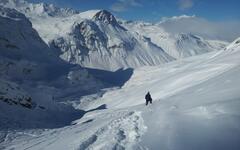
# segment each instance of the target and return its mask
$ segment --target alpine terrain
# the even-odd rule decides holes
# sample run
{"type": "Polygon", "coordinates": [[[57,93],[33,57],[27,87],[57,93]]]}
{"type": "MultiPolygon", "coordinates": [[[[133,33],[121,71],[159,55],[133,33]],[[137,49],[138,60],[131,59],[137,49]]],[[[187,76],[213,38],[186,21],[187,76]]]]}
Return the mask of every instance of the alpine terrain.
{"type": "Polygon", "coordinates": [[[233,41],[224,40],[206,33],[200,34],[196,32],[179,31],[175,30],[175,26],[195,17],[186,15],[170,18],[154,23],[142,21],[129,21],[116,16],[110,11],[105,9],[82,11],[66,8],[60,8],[52,4],[42,3],[33,3],[23,0],[0,0],[0,149],[13,150],[83,150],[87,149],[100,150],[121,150],[125,149],[142,150],[148,149],[159,150],[240,150],[240,125],[240,79],[240,35],[233,41]],[[148,91],[152,95],[153,103],[145,106],[145,96],[148,91]]]}

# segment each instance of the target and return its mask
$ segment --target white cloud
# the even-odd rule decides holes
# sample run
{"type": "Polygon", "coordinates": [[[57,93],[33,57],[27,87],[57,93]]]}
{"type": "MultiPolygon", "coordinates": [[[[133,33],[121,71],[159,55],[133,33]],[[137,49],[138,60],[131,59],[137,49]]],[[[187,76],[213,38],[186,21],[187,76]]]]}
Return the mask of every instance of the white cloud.
{"type": "Polygon", "coordinates": [[[234,40],[239,37],[240,37],[240,31],[239,29],[240,25],[240,21],[216,21],[218,22],[208,20],[203,18],[197,17],[193,15],[194,16],[181,15],[183,16],[176,16],[169,18],[163,18],[159,25],[163,27],[166,31],[177,34],[178,33],[190,33],[198,35],[208,39],[217,40],[222,40],[230,42],[234,40]]]}
{"type": "Polygon", "coordinates": [[[163,23],[167,22],[180,20],[185,19],[192,19],[196,17],[195,15],[190,16],[188,15],[182,15],[180,16],[175,16],[168,18],[170,17],[165,17],[161,18],[160,24],[161,23],[163,23]]]}
{"type": "Polygon", "coordinates": [[[111,6],[110,9],[116,12],[118,12],[127,11],[129,8],[134,7],[142,7],[142,5],[139,1],[135,0],[119,0],[111,6]]]}
{"type": "Polygon", "coordinates": [[[193,7],[194,3],[193,0],[179,0],[178,3],[179,9],[181,10],[185,10],[193,7]]]}
{"type": "Polygon", "coordinates": [[[112,10],[116,12],[122,12],[127,10],[127,7],[121,3],[117,2],[118,3],[114,3],[110,8],[112,10]]]}

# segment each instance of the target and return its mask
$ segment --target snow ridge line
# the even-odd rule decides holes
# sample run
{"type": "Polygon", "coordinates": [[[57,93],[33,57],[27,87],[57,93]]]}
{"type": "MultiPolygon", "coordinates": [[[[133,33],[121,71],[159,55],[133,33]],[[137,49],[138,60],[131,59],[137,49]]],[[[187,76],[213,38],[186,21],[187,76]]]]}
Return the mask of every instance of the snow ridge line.
{"type": "Polygon", "coordinates": [[[133,149],[133,148],[137,142],[139,142],[141,137],[146,130],[146,125],[145,127],[143,119],[141,116],[141,112],[137,111],[132,111],[112,121],[98,130],[92,135],[80,144],[78,150],[82,150],[89,149],[87,150],[96,149],[102,149],[106,150],[111,149],[121,149],[119,150],[126,149],[133,149]]]}

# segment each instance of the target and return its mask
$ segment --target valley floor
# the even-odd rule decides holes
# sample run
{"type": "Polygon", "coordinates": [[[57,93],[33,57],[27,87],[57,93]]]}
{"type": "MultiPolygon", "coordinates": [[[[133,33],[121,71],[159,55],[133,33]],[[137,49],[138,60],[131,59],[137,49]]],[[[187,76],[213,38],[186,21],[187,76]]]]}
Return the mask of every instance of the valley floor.
{"type": "MultiPolygon", "coordinates": [[[[240,150],[240,145],[239,141],[240,137],[240,87],[240,50],[234,51],[222,51],[214,52],[181,60],[160,66],[149,67],[145,67],[135,70],[131,78],[122,88],[110,89],[101,97],[91,101],[84,107],[85,111],[90,110],[94,110],[87,113],[80,119],[75,121],[70,125],[62,128],[16,131],[1,131],[0,143],[0,149],[16,150],[27,149],[47,149],[51,150],[55,149],[60,150],[75,149],[79,150],[86,149],[129,149],[196,150],[211,150],[215,149],[220,150],[240,150]],[[152,105],[145,106],[144,96],[149,90],[154,100],[152,105]],[[107,106],[100,109],[94,109],[100,106],[107,106]]],[[[80,105],[75,107],[81,108],[80,105]]]]}

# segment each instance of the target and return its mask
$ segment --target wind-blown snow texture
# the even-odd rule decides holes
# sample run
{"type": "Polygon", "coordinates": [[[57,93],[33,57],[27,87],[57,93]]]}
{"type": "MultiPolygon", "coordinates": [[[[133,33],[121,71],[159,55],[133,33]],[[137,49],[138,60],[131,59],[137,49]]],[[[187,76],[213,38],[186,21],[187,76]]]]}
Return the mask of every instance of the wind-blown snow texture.
{"type": "Polygon", "coordinates": [[[92,10],[85,12],[81,12],[69,9],[58,8],[52,5],[44,4],[32,4],[22,0],[2,0],[0,4],[0,118],[0,149],[16,150],[31,149],[35,150],[42,149],[61,150],[72,149],[154,149],[187,150],[214,149],[223,150],[227,149],[239,150],[240,128],[240,96],[239,92],[240,56],[240,38],[229,44],[223,41],[207,40],[200,36],[189,33],[175,33],[166,31],[161,24],[152,24],[141,22],[132,22],[116,19],[110,12],[103,10],[92,10]],[[144,97],[149,90],[153,98],[153,104],[146,107],[144,97]]]}

